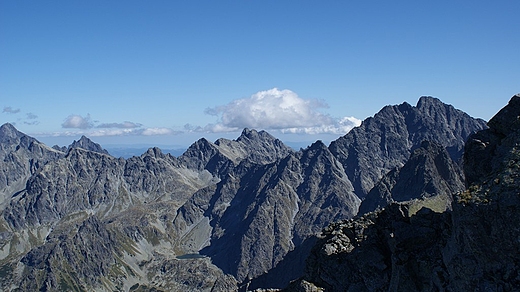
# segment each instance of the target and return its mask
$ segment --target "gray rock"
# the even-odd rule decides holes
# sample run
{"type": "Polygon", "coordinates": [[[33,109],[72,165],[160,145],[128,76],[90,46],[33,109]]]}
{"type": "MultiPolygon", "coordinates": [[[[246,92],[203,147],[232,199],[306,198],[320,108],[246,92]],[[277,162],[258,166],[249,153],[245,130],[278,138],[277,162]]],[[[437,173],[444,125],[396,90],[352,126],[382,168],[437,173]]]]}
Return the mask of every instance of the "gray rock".
{"type": "Polygon", "coordinates": [[[90,287],[96,287],[100,277],[109,276],[111,267],[115,265],[117,253],[115,240],[103,224],[94,215],[75,226],[70,226],[67,234],[63,232],[51,233],[44,244],[28,252],[20,261],[26,266],[23,272],[19,288],[25,291],[36,291],[41,289],[67,291],[86,291],[90,287]]]}
{"type": "Polygon", "coordinates": [[[76,148],[80,148],[82,149],[100,153],[103,154],[109,154],[109,152],[101,147],[102,146],[94,142],[85,136],[82,136],[78,141],[74,140],[72,144],[68,146],[68,150],[76,148]]]}
{"type": "Polygon", "coordinates": [[[435,141],[447,149],[450,156],[454,161],[459,161],[462,155],[464,144],[469,135],[475,132],[487,128],[486,123],[482,120],[472,118],[465,113],[432,97],[421,97],[415,107],[407,103],[399,105],[385,107],[373,117],[367,119],[358,127],[353,129],[344,136],[331,143],[330,150],[342,164],[358,196],[363,199],[374,186],[383,176],[394,168],[403,166],[410,156],[412,151],[420,146],[422,142],[426,140],[435,141]]]}
{"type": "Polygon", "coordinates": [[[520,199],[519,195],[520,183],[520,125],[517,121],[520,115],[519,96],[515,96],[489,123],[490,129],[473,134],[466,144],[464,158],[468,189],[454,194],[453,209],[440,213],[425,208],[413,213],[411,202],[392,203],[382,210],[366,214],[355,219],[334,223],[325,228],[307,261],[306,275],[288,287],[285,291],[313,291],[317,288],[333,291],[516,291],[520,284],[520,257],[518,253],[520,246],[520,199]]]}
{"type": "Polygon", "coordinates": [[[441,146],[434,142],[424,141],[421,146],[413,151],[411,157],[402,168],[398,168],[385,175],[367,195],[359,209],[359,215],[382,208],[393,202],[402,202],[414,200],[422,202],[412,202],[416,204],[421,203],[439,212],[441,212],[447,209],[451,209],[452,196],[453,194],[464,190],[464,180],[462,170],[449,156],[446,150],[441,146]]]}
{"type": "MultiPolygon", "coordinates": [[[[303,274],[305,261],[321,230],[331,222],[352,218],[356,214],[365,190],[370,188],[391,169],[402,167],[411,154],[425,138],[439,142],[456,159],[465,136],[483,124],[432,98],[421,98],[416,108],[407,104],[386,107],[358,128],[327,147],[320,140],[297,153],[266,132],[245,129],[236,140],[219,139],[213,143],[203,138],[190,146],[185,153],[176,158],[153,147],[140,156],[118,159],[106,154],[100,146],[85,138],[73,143],[65,154],[61,148],[50,148],[19,132],[10,125],[4,125],[0,132],[3,179],[0,225],[0,289],[43,290],[152,291],[231,291],[239,289],[280,288],[303,274]]],[[[416,218],[436,217],[435,213],[413,210],[415,205],[406,205],[406,213],[388,213],[385,218],[409,225],[401,239],[405,243],[407,232],[414,232],[416,218]]],[[[443,172],[442,163],[425,169],[410,166],[410,173],[423,178],[443,172]]],[[[417,236],[436,237],[437,225],[419,220],[424,228],[417,236]]],[[[332,256],[338,251],[355,251],[354,245],[329,245],[325,252],[332,256]]],[[[321,289],[310,281],[299,284],[297,289],[321,289]]],[[[387,231],[366,225],[367,233],[385,235],[387,231]]],[[[446,156],[444,151],[434,155],[417,155],[434,160],[446,156]]],[[[417,189],[426,196],[432,193],[430,188],[421,189],[418,182],[417,189]]],[[[402,170],[398,181],[412,177],[402,170]]],[[[421,269],[418,276],[432,271],[421,269]]],[[[397,265],[395,271],[407,270],[397,265]]],[[[442,179],[449,182],[449,174],[442,179]]],[[[397,183],[391,188],[400,189],[397,183]]],[[[378,263],[374,269],[383,267],[378,263]]]]}
{"type": "Polygon", "coordinates": [[[360,201],[353,193],[353,189],[345,175],[341,165],[322,142],[317,142],[296,155],[292,154],[271,164],[254,164],[249,161],[243,161],[216,186],[199,191],[179,211],[174,224],[186,228],[207,217],[212,228],[211,244],[199,252],[211,257],[213,262],[225,272],[234,276],[240,282],[253,288],[267,284],[273,287],[281,287],[302,273],[303,261],[309,251],[311,241],[307,241],[324,226],[332,221],[351,217],[356,213],[360,201]],[[289,254],[293,261],[289,264],[284,260],[289,254]],[[284,273],[278,273],[281,267],[285,267],[284,273]]]}
{"type": "Polygon", "coordinates": [[[279,140],[264,131],[258,132],[255,130],[244,129],[237,140],[218,139],[214,144],[204,138],[199,140],[190,146],[184,154],[179,157],[180,162],[190,168],[201,170],[205,169],[218,176],[223,176],[242,161],[246,159],[254,163],[261,164],[268,164],[286,156],[294,151],[279,140]]]}
{"type": "Polygon", "coordinates": [[[48,162],[56,160],[66,154],[48,147],[35,139],[20,132],[10,124],[6,123],[0,127],[0,160],[2,163],[0,167],[0,210],[3,210],[9,199],[9,196],[24,189],[27,179],[48,162]]]}

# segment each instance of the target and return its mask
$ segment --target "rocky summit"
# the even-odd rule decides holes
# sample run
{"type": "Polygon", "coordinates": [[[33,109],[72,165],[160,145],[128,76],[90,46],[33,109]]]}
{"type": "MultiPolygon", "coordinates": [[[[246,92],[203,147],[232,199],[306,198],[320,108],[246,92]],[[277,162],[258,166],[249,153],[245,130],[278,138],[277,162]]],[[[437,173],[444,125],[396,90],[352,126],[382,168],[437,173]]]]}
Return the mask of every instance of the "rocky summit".
{"type": "Polygon", "coordinates": [[[413,150],[419,147],[423,141],[434,141],[446,149],[453,160],[457,162],[461,160],[465,143],[468,136],[477,131],[487,127],[485,121],[472,118],[465,113],[432,97],[421,97],[415,107],[407,103],[385,107],[373,117],[369,118],[362,122],[361,126],[354,129],[344,136],[331,143],[330,148],[332,152],[343,165],[349,178],[353,185],[358,196],[364,198],[379,180],[388,172],[394,168],[403,166],[410,156],[413,150]]]}
{"type": "MultiPolygon", "coordinates": [[[[385,207],[352,219],[333,223],[323,230],[307,261],[305,276],[289,285],[284,291],[518,291],[520,284],[519,230],[520,218],[520,150],[520,95],[516,95],[488,124],[490,128],[471,135],[465,145],[464,168],[466,186],[463,190],[451,193],[453,199],[451,210],[435,211],[427,206],[417,210],[416,201],[390,202],[385,207]]],[[[409,182],[411,177],[392,174],[394,181],[390,185],[387,180],[382,184],[394,186],[390,192],[376,191],[394,197],[398,184],[409,182]]],[[[415,182],[426,177],[420,172],[415,173],[415,182]]],[[[435,155],[435,149],[431,149],[429,155],[435,155]]],[[[425,166],[430,163],[423,159],[425,166]]],[[[425,189],[417,189],[419,194],[425,189]]],[[[410,187],[415,190],[413,182],[410,187]]]]}
{"type": "MultiPolygon", "coordinates": [[[[487,125],[483,120],[473,118],[433,97],[421,97],[415,107],[407,103],[386,107],[354,129],[328,146],[318,141],[296,152],[265,131],[245,129],[237,139],[197,140],[179,157],[164,153],[158,148],[151,148],[141,155],[126,159],[113,157],[98,144],[84,136],[67,147],[49,147],[5,124],[0,130],[0,291],[239,291],[262,289],[282,289],[291,283],[288,289],[350,290],[427,290],[433,287],[456,289],[471,282],[477,288],[490,287],[494,278],[509,284],[516,274],[506,269],[516,267],[516,262],[500,266],[506,252],[489,250],[469,243],[473,237],[488,243],[487,233],[493,232],[493,238],[517,235],[512,231],[496,229],[483,223],[504,224],[514,212],[515,174],[505,169],[516,158],[513,121],[515,100],[487,125]],[[481,222],[489,211],[504,214],[503,218],[481,222]],[[494,251],[495,262],[488,262],[478,255],[494,251]],[[473,275],[482,275],[484,280],[476,284],[470,281],[473,275]],[[453,274],[464,280],[447,282],[453,274]],[[474,226],[474,230],[464,229],[466,223],[474,226]],[[464,143],[470,137],[464,156],[464,143]],[[462,269],[476,263],[470,271],[462,269]]],[[[512,252],[516,244],[510,244],[505,251],[512,252]]]]}

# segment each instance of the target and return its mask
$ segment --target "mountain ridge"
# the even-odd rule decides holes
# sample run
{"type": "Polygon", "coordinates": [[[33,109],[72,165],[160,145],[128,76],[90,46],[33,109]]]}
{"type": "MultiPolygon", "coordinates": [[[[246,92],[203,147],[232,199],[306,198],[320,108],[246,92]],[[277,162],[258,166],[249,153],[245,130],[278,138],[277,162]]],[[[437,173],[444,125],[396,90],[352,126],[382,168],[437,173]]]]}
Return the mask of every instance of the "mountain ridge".
{"type": "Polygon", "coordinates": [[[487,127],[485,121],[471,118],[465,113],[449,105],[443,103],[437,98],[422,96],[415,107],[405,102],[399,105],[386,106],[375,115],[363,121],[361,125],[353,129],[347,134],[332,142],[329,147],[334,154],[344,166],[357,194],[363,199],[370,190],[381,177],[396,166],[402,166],[407,160],[414,149],[419,147],[424,140],[440,141],[441,145],[447,149],[454,161],[460,160],[466,138],[473,132],[487,127]]]}
{"type": "Polygon", "coordinates": [[[427,207],[419,209],[412,207],[417,201],[403,202],[392,202],[382,209],[364,214],[353,219],[335,222],[326,227],[309,256],[304,277],[291,283],[284,291],[499,291],[515,291],[520,284],[519,278],[520,258],[516,252],[520,247],[518,230],[520,205],[520,166],[519,162],[520,124],[518,117],[520,113],[520,95],[515,95],[506,106],[495,115],[488,123],[490,127],[471,135],[465,145],[464,164],[467,189],[449,194],[453,197],[452,209],[436,212],[427,207]]]}
{"type": "MultiPolygon", "coordinates": [[[[18,287],[28,290],[51,289],[128,291],[132,288],[173,291],[197,288],[201,291],[230,291],[265,287],[280,288],[303,274],[304,263],[322,228],[333,222],[354,218],[365,195],[360,186],[368,187],[384,177],[391,169],[404,167],[413,150],[420,147],[420,138],[435,138],[444,151],[457,150],[468,132],[485,128],[481,120],[473,119],[435,99],[425,97],[420,101],[423,111],[406,103],[395,106],[387,106],[360,126],[327,146],[320,140],[297,152],[263,130],[244,129],[236,140],[220,139],[212,143],[203,137],[192,144],[182,155],[175,157],[153,146],[141,155],[128,158],[116,158],[104,152],[101,146],[83,137],[62,151],[44,146],[25,135],[4,145],[7,153],[30,167],[24,167],[21,175],[10,165],[3,170],[18,178],[17,188],[11,187],[2,193],[5,201],[0,210],[0,269],[6,273],[0,285],[5,290],[18,287]],[[90,253],[101,259],[82,257],[82,253],[90,253]],[[62,261],[53,255],[71,255],[62,261]],[[436,123],[443,125],[441,131],[432,127],[436,123]],[[88,272],[95,276],[82,278],[88,272]],[[88,237],[97,229],[99,234],[88,237]],[[26,276],[37,275],[37,280],[26,276]],[[370,159],[373,149],[376,155],[370,159]]],[[[5,132],[17,134],[7,124],[5,132]]]]}

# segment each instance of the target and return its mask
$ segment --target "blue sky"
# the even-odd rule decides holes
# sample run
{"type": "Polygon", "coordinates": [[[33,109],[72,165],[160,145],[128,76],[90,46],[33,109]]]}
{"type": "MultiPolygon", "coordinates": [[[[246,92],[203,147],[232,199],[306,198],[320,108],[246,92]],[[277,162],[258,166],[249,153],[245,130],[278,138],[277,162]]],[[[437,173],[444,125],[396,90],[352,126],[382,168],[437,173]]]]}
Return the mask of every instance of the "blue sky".
{"type": "Polygon", "coordinates": [[[520,90],[520,28],[517,15],[520,10],[520,1],[196,1],[0,1],[0,123],[11,122],[20,130],[48,144],[68,145],[83,134],[102,144],[189,145],[201,136],[213,140],[219,137],[236,138],[243,127],[263,129],[287,142],[330,141],[342,135],[361,120],[374,114],[386,104],[415,103],[421,95],[432,95],[474,116],[489,119],[520,90]]]}

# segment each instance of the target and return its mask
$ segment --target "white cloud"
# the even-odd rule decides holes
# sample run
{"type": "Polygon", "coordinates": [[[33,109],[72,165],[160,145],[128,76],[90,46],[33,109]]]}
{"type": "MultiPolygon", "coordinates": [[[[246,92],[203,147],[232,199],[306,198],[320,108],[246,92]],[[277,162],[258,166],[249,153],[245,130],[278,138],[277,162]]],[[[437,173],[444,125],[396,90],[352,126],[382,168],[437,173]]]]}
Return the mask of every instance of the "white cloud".
{"type": "Polygon", "coordinates": [[[237,131],[245,128],[249,128],[271,130],[276,130],[285,133],[295,133],[318,134],[323,133],[340,134],[344,134],[354,127],[361,123],[357,118],[349,117],[340,119],[331,117],[318,111],[318,109],[328,107],[324,102],[317,100],[302,99],[295,93],[289,90],[281,90],[274,88],[269,90],[263,91],[253,94],[250,98],[238,99],[233,101],[226,105],[206,109],[205,113],[219,117],[219,121],[215,124],[209,124],[204,129],[210,132],[222,132],[237,131]]]}
{"type": "Polygon", "coordinates": [[[328,134],[343,135],[349,132],[353,128],[361,124],[361,120],[353,117],[345,117],[340,119],[334,120],[334,122],[330,124],[313,127],[290,128],[282,129],[281,132],[283,133],[306,134],[328,134]]]}
{"type": "Polygon", "coordinates": [[[117,128],[115,129],[103,129],[91,131],[86,134],[89,136],[94,136],[98,137],[103,136],[119,136],[134,135],[138,134],[142,130],[136,131],[136,129],[123,129],[117,128]]]}
{"type": "Polygon", "coordinates": [[[177,134],[178,133],[172,130],[173,129],[165,128],[147,128],[143,130],[141,134],[146,136],[163,135],[177,134]]]}
{"type": "Polygon", "coordinates": [[[92,128],[93,124],[91,120],[89,113],[86,117],[83,117],[79,115],[69,115],[62,124],[62,128],[66,128],[87,129],[92,128]]]}
{"type": "Polygon", "coordinates": [[[62,128],[75,129],[70,131],[49,133],[45,134],[40,132],[40,136],[51,136],[55,137],[62,136],[76,136],[83,135],[95,137],[110,136],[147,136],[170,135],[175,135],[181,133],[172,129],[164,127],[147,128],[142,125],[143,124],[127,121],[120,123],[101,123],[92,120],[89,114],[85,117],[78,115],[69,115],[62,124],[62,128]]]}

